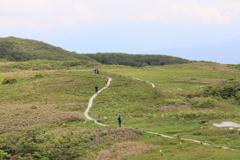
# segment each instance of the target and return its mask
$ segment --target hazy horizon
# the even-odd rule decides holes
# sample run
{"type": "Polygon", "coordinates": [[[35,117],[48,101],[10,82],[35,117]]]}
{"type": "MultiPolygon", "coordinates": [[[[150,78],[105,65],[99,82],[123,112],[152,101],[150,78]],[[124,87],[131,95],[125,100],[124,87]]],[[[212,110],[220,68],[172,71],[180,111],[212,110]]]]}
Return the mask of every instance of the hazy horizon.
{"type": "MultiPolygon", "coordinates": [[[[0,37],[5,37],[12,36],[22,38],[33,39],[45,42],[62,48],[71,51],[80,53],[115,52],[132,53],[136,54],[166,48],[179,47],[183,48],[201,44],[213,44],[217,43],[240,36],[240,1],[236,0],[224,0],[220,1],[216,0],[147,0],[128,0],[117,1],[105,0],[101,1],[93,0],[89,1],[83,0],[71,0],[67,1],[59,0],[38,0],[34,1],[26,0],[21,1],[13,0],[2,0],[0,8],[0,37]]],[[[226,52],[222,52],[222,54],[216,62],[224,63],[227,55],[231,58],[225,63],[238,63],[235,56],[231,56],[226,47],[226,52]]],[[[205,55],[201,55],[202,60],[211,61],[214,56],[204,52],[205,55]]],[[[192,59],[198,59],[200,55],[196,54],[191,54],[192,59]]],[[[188,56],[183,54],[183,58],[188,56]]]]}

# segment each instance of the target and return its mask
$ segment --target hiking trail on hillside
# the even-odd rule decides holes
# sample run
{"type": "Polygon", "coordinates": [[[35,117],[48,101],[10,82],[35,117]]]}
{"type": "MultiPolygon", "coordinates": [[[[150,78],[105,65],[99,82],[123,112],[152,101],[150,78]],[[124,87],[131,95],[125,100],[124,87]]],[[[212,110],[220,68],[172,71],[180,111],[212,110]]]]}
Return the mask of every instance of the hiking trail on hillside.
{"type": "Polygon", "coordinates": [[[108,76],[108,81],[105,87],[104,87],[93,95],[90,99],[88,105],[87,109],[85,110],[84,115],[88,120],[92,120],[96,123],[103,126],[108,126],[108,125],[101,123],[96,120],[92,118],[88,115],[89,111],[92,106],[93,102],[93,99],[101,92],[109,86],[112,79],[113,78],[109,78],[108,76]]]}
{"type": "MultiPolygon", "coordinates": [[[[88,115],[89,111],[92,106],[93,102],[93,99],[101,92],[108,87],[109,87],[110,83],[112,80],[112,78],[108,77],[108,81],[105,87],[104,87],[93,95],[90,99],[88,105],[87,109],[85,110],[84,115],[87,119],[88,120],[92,120],[97,124],[103,126],[110,126],[99,122],[96,120],[92,118],[88,115]]],[[[238,150],[228,147],[216,145],[214,145],[207,143],[197,140],[184,138],[179,138],[182,140],[190,141],[198,143],[205,145],[209,145],[225,149],[227,149],[235,151],[240,151],[240,150],[238,150]]],[[[155,132],[148,131],[144,130],[140,130],[151,134],[159,135],[166,138],[177,138],[175,137],[166,135],[155,132]]],[[[154,84],[147,81],[144,82],[146,82],[152,85],[153,89],[155,86],[154,84]]],[[[132,78],[134,79],[143,81],[145,80],[140,79],[138,78],[132,78]]]]}

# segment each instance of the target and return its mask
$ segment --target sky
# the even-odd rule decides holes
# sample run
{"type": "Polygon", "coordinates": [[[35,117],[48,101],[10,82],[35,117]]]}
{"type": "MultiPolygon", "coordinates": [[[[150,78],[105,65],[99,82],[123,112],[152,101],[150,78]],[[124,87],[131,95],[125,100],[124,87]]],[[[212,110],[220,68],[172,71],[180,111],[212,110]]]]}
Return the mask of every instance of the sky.
{"type": "MultiPolygon", "coordinates": [[[[136,54],[153,50],[171,47],[188,47],[199,44],[206,43],[216,43],[240,36],[240,0],[100,0],[18,0],[0,0],[0,37],[6,37],[11,36],[42,41],[61,48],[79,53],[115,52],[132,53],[136,54]]],[[[207,54],[204,60],[208,60],[207,54]]]]}

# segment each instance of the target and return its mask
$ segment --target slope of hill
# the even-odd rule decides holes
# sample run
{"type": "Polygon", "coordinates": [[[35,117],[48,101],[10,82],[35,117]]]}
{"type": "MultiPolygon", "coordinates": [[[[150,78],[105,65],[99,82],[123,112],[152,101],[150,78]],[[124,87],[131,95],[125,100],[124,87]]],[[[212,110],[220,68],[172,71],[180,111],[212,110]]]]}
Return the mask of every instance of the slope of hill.
{"type": "MultiPolygon", "coordinates": [[[[130,159],[159,159],[160,155],[164,159],[196,159],[200,157],[204,159],[219,159],[227,157],[231,159],[239,159],[239,152],[195,143],[181,140],[181,137],[199,140],[212,144],[234,148],[239,150],[239,140],[240,136],[238,128],[229,129],[229,127],[219,128],[213,126],[212,122],[227,120],[233,120],[239,124],[239,101],[232,96],[228,99],[223,99],[217,95],[206,97],[200,96],[208,84],[231,79],[230,83],[238,79],[240,74],[238,69],[215,63],[189,63],[172,65],[139,67],[101,65],[101,74],[93,74],[92,67],[86,68],[36,71],[36,70],[0,73],[0,118],[1,122],[0,131],[0,159],[47,159],[130,159]],[[99,122],[109,125],[109,127],[104,127],[97,125],[91,121],[87,121],[83,114],[87,107],[89,99],[92,95],[96,95],[89,115],[99,122]],[[101,93],[96,94],[94,87],[98,85],[99,89],[105,86],[104,80],[108,77],[112,78],[111,85],[101,93]],[[145,130],[165,134],[176,138],[169,139],[142,131],[145,130]],[[117,128],[117,114],[123,115],[123,123],[121,128],[117,128]],[[155,88],[144,81],[137,80],[132,77],[137,77],[156,84],[155,88]],[[210,123],[199,124],[199,120],[208,120],[210,123]]],[[[212,88],[219,93],[221,88],[217,85],[212,88]]],[[[7,62],[20,65],[27,65],[23,62],[7,62]]],[[[235,85],[226,85],[228,90],[235,86],[235,85]]],[[[238,97],[238,91],[235,96],[238,97]]]]}
{"type": "Polygon", "coordinates": [[[6,59],[9,61],[24,61],[36,59],[58,60],[60,61],[73,60],[80,60],[78,59],[84,60],[95,61],[90,58],[86,56],[72,52],[67,51],[62,49],[63,48],[53,46],[46,43],[34,40],[24,39],[12,37],[8,37],[6,38],[0,38],[0,59],[6,59]]]}
{"type": "Polygon", "coordinates": [[[148,66],[148,65],[155,66],[163,65],[176,64],[190,63],[193,62],[189,60],[176,57],[169,56],[163,55],[145,55],[135,54],[117,53],[98,53],[94,54],[83,54],[103,64],[107,64],[124,65],[137,67],[148,66]]]}

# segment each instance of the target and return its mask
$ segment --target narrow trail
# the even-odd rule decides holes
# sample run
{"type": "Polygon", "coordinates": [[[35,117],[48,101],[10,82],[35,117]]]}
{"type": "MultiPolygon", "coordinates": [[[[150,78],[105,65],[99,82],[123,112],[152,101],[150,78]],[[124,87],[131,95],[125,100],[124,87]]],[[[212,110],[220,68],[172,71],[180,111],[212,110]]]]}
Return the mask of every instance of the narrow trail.
{"type": "MultiPolygon", "coordinates": [[[[96,120],[92,118],[88,115],[89,111],[92,106],[94,98],[101,92],[108,87],[109,87],[110,84],[112,80],[112,78],[108,77],[108,82],[105,87],[104,87],[92,96],[89,101],[88,106],[84,113],[84,115],[88,120],[92,120],[97,124],[103,126],[108,126],[108,125],[101,123],[96,120]]],[[[234,151],[240,151],[240,150],[238,150],[228,147],[216,145],[214,145],[207,143],[197,140],[184,138],[179,138],[182,140],[190,141],[205,145],[213,146],[225,149],[228,149],[234,151]]],[[[175,138],[175,137],[162,134],[155,132],[148,131],[144,130],[140,130],[151,134],[159,135],[166,138],[175,138]]],[[[154,89],[155,85],[154,84],[147,81],[146,82],[150,84],[151,84],[154,89]]],[[[139,80],[144,81],[144,80],[137,78],[133,78],[139,80]]]]}
{"type": "Polygon", "coordinates": [[[105,87],[104,87],[93,95],[90,99],[88,105],[87,109],[85,110],[84,115],[88,120],[92,120],[96,123],[103,126],[108,126],[108,125],[101,123],[92,118],[88,115],[89,111],[92,106],[93,102],[93,99],[101,92],[109,86],[112,79],[113,78],[109,78],[108,76],[108,81],[105,87]]]}

